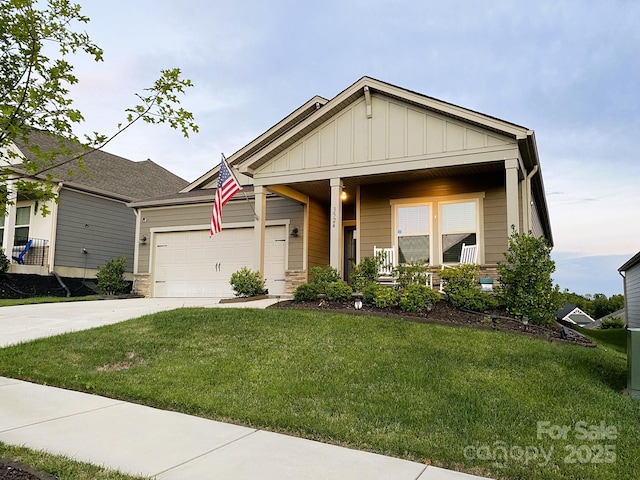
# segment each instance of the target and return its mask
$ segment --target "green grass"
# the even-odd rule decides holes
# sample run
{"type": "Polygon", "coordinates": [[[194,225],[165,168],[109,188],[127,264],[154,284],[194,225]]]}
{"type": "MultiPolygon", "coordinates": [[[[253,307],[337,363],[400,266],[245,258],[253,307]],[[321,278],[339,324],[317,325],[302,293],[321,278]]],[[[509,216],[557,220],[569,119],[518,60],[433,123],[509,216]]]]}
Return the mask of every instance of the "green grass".
{"type": "Polygon", "coordinates": [[[599,345],[603,347],[612,349],[625,355],[627,354],[627,331],[624,329],[606,329],[602,330],[598,329],[590,329],[578,328],[578,331],[584,335],[589,337],[595,341],[599,345]]]}
{"type": "Polygon", "coordinates": [[[39,471],[48,473],[54,476],[60,480],[143,480],[143,477],[134,477],[86,463],[75,461],[63,456],[53,455],[44,452],[36,451],[22,447],[10,446],[0,442],[0,457],[21,463],[39,471]]]}
{"type": "Polygon", "coordinates": [[[53,296],[41,297],[32,297],[21,299],[0,299],[0,307],[7,306],[24,305],[33,304],[50,303],[69,302],[86,301],[99,300],[101,297],[94,295],[90,296],[68,297],[57,297],[53,296]]]}
{"type": "Polygon", "coordinates": [[[591,479],[634,478],[640,453],[640,404],[622,394],[627,377],[624,357],[606,350],[551,343],[522,336],[488,331],[408,322],[384,318],[286,310],[216,309],[193,308],[165,312],[102,328],[45,339],[0,350],[0,374],[85,391],[210,418],[282,432],[419,461],[429,460],[434,465],[497,478],[525,479],[587,478],[591,479]],[[582,447],[580,461],[598,452],[601,445],[613,445],[616,457],[613,463],[571,463],[571,446],[582,447]],[[618,433],[614,440],[581,439],[575,424],[615,426],[618,433]],[[538,438],[537,421],[572,428],[566,439],[538,438]],[[553,449],[550,463],[544,465],[518,454],[533,449],[553,449]],[[509,455],[503,463],[484,458],[486,453],[500,453],[505,446],[509,455]]]}

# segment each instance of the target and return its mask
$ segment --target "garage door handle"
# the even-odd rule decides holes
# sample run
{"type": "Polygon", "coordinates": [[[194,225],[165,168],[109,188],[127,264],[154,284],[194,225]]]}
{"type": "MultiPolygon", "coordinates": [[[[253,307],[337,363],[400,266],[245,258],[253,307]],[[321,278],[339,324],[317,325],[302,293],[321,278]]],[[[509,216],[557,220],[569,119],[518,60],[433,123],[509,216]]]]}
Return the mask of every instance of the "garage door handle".
{"type": "Polygon", "coordinates": [[[155,281],[155,283],[166,283],[166,281],[155,281]]]}

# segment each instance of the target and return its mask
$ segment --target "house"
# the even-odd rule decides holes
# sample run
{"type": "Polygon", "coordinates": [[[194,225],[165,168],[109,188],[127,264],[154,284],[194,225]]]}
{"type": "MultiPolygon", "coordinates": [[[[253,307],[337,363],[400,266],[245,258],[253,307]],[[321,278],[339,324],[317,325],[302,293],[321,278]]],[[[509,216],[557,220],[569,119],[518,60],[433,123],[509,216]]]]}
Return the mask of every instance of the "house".
{"type": "Polygon", "coordinates": [[[478,259],[485,277],[496,277],[497,263],[503,260],[512,226],[519,232],[531,232],[553,242],[534,132],[524,127],[442,101],[365,76],[331,99],[315,96],[227,159],[243,188],[223,209],[223,231],[209,238],[208,229],[219,167],[214,167],[177,194],[130,203],[138,218],[136,236],[147,238],[149,242],[136,245],[134,289],[148,296],[230,295],[229,276],[244,265],[263,272],[270,294],[289,294],[306,279],[311,267],[331,265],[347,280],[353,265],[363,258],[373,256],[374,248],[394,248],[396,262],[424,260],[430,264],[437,287],[440,265],[458,263],[462,245],[478,244],[478,259]]]}
{"type": "MultiPolygon", "coordinates": [[[[127,272],[132,275],[136,224],[135,213],[127,206],[128,202],[182,189],[188,183],[150,160],[135,162],[98,150],[84,156],[84,170],[76,160],[47,171],[56,182],[54,189],[59,202],[50,201],[46,204],[51,213],[43,217],[41,203],[27,192],[16,188],[16,180],[24,173],[19,158],[35,158],[25,142],[15,140],[13,147],[20,157],[8,167],[12,172],[6,186],[10,192],[17,190],[17,199],[13,205],[8,205],[6,217],[0,217],[0,243],[10,261],[9,273],[49,275],[52,271],[63,277],[94,278],[98,268],[112,257],[127,256],[127,272]]],[[[35,130],[30,133],[28,143],[46,152],[60,148],[60,139],[46,132],[35,130]]],[[[67,142],[68,152],[56,157],[56,162],[61,163],[71,159],[83,151],[80,145],[73,146],[67,142]]]]}
{"type": "Polygon", "coordinates": [[[625,320],[627,332],[627,355],[628,377],[628,387],[630,395],[635,398],[640,398],[640,251],[618,269],[619,273],[623,276],[625,305],[625,320]]]}
{"type": "Polygon", "coordinates": [[[576,325],[587,328],[595,322],[593,318],[579,308],[569,302],[565,302],[563,308],[557,312],[557,320],[562,323],[573,325],[576,325]]]}

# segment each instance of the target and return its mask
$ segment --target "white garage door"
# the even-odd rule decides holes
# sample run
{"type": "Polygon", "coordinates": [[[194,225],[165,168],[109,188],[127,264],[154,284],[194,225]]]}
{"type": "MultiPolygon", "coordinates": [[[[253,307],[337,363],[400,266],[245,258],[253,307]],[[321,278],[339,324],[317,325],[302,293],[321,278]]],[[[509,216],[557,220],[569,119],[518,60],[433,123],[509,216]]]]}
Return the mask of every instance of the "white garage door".
{"type": "MultiPolygon", "coordinates": [[[[225,229],[210,238],[208,230],[197,231],[157,233],[154,237],[154,297],[233,297],[233,290],[229,283],[232,273],[244,267],[253,268],[253,228],[225,229]]],[[[274,226],[266,228],[265,253],[265,272],[266,286],[271,294],[284,294],[285,261],[287,239],[285,226],[274,226]]]]}

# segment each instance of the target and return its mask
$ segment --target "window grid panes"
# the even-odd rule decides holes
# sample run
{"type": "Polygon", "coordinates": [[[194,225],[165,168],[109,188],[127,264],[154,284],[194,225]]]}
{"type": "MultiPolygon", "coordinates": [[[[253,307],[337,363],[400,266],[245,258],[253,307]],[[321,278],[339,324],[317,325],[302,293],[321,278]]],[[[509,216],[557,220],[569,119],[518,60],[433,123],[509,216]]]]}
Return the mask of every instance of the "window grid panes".
{"type": "Polygon", "coordinates": [[[459,263],[462,245],[475,245],[477,242],[477,211],[476,202],[442,203],[441,210],[441,221],[442,259],[443,263],[459,263]]]}

